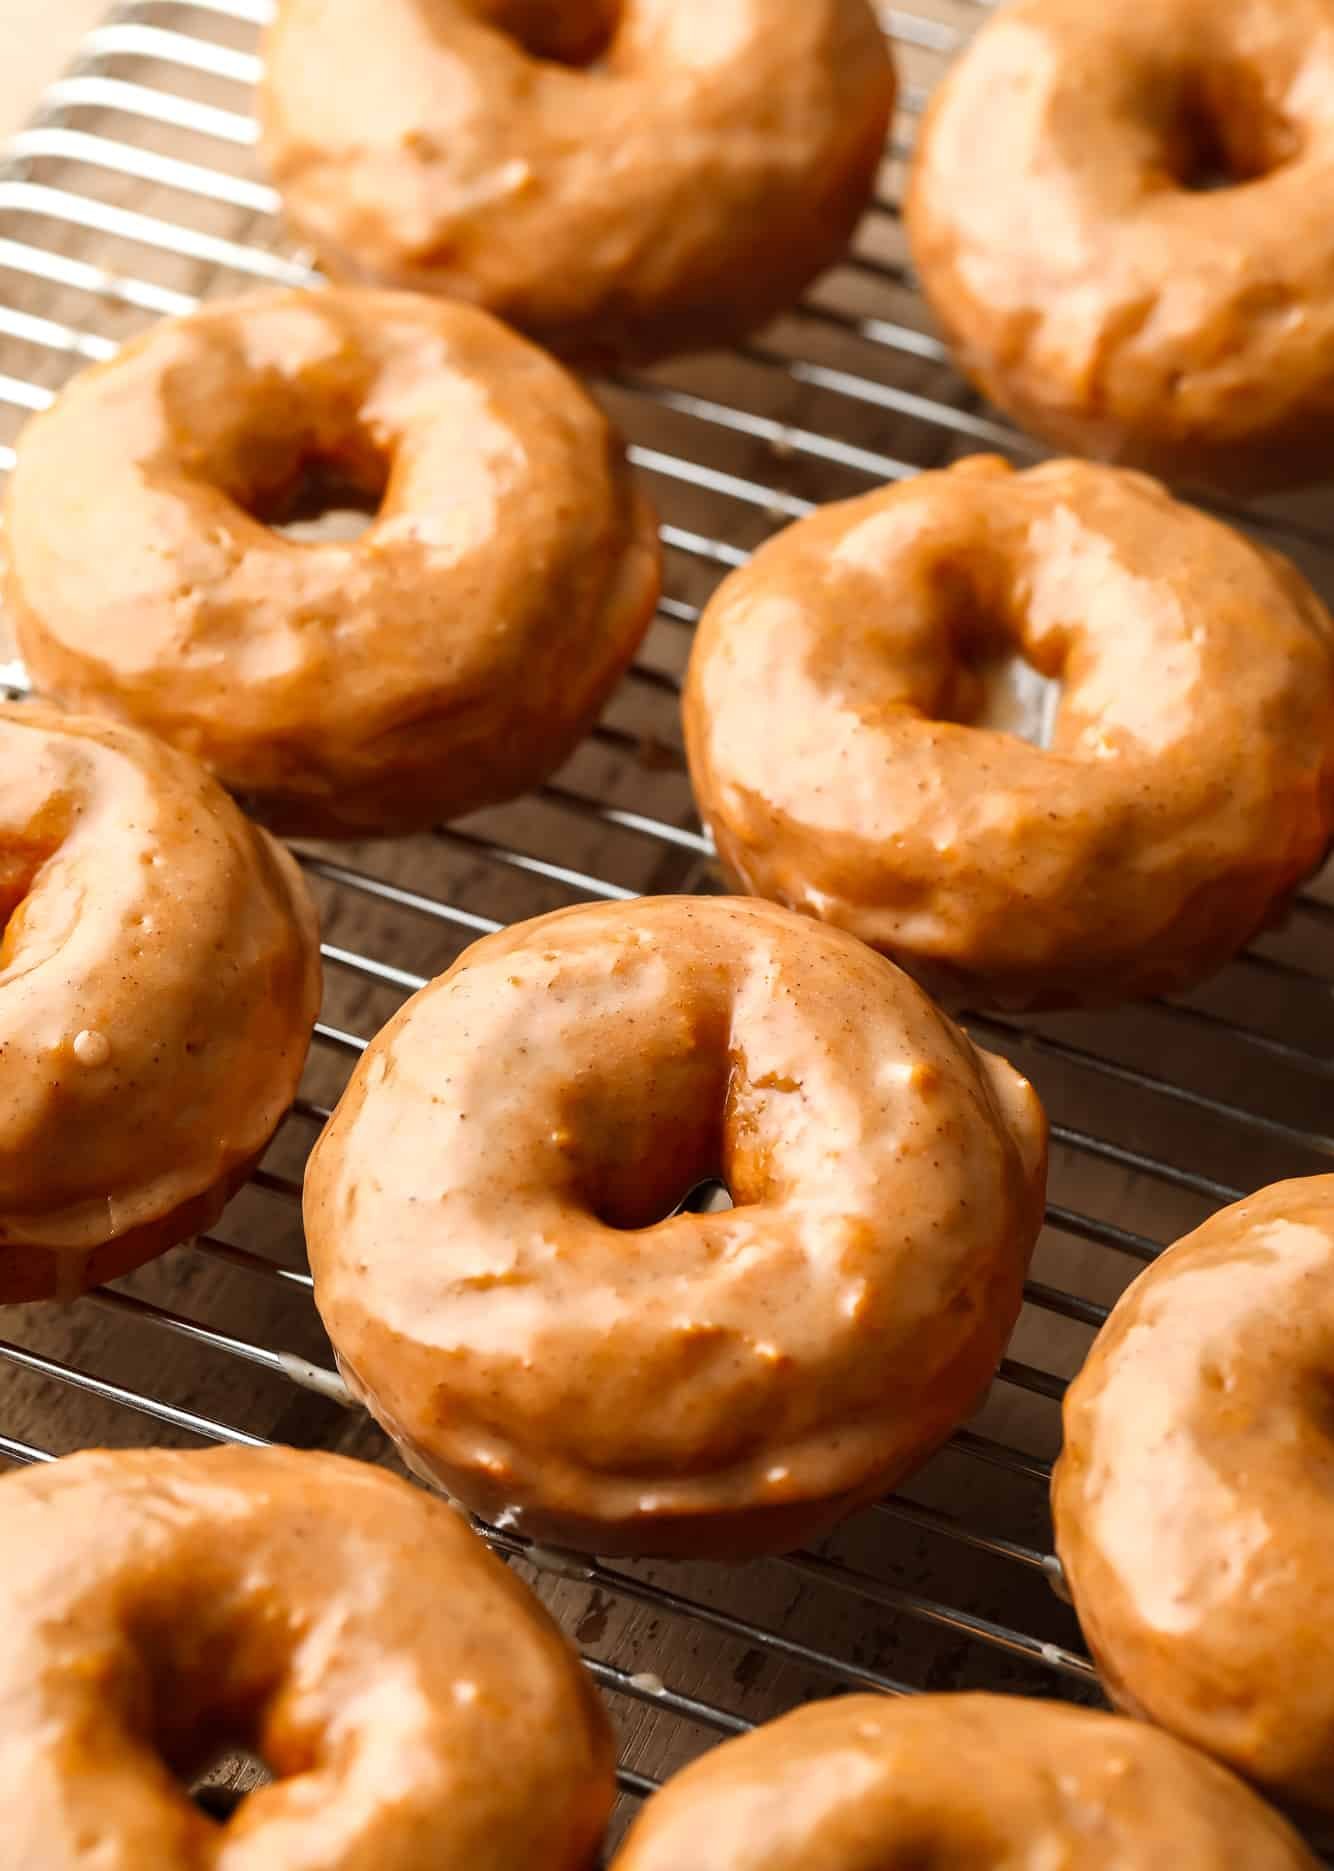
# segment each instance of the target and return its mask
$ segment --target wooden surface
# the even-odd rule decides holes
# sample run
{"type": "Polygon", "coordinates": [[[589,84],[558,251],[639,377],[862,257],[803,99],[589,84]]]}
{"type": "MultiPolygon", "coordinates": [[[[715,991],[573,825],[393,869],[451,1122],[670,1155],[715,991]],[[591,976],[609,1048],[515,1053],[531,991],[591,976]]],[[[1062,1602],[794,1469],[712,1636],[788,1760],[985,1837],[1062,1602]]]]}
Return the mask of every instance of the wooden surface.
{"type": "MultiPolygon", "coordinates": [[[[589,1654],[752,1720],[849,1682],[1008,1686],[1034,1693],[1089,1692],[1043,1663],[1004,1653],[899,1596],[905,1591],[1059,1644],[1078,1644],[1073,1619],[1035,1572],[895,1518],[869,1513],[826,1545],[826,1568],[620,1566],[620,1585],[544,1572],[537,1582],[589,1654]],[[641,1596],[654,1583],[711,1612],[708,1624],[641,1596]],[[834,1671],[748,1633],[748,1625],[839,1660],[834,1671]]],[[[1322,1085],[1334,1047],[1330,994],[1242,964],[1195,997],[1195,1016],[1148,1007],[1110,1018],[1041,1021],[1033,1037],[980,1022],[978,1037],[1011,1051],[1036,1080],[1068,1137],[1054,1150],[1052,1200],[1066,1209],[1161,1243],[1203,1217],[1221,1194],[1326,1162],[1322,1085]],[[1043,1035],[1113,1060],[1111,1076],[1076,1052],[1043,1052],[1043,1035]],[[1220,1014],[1258,1030],[1259,1046],[1218,1027],[1220,1014]],[[1186,1095],[1144,1088],[1136,1070],[1180,1083],[1186,1095]],[[1187,1175],[1133,1168],[1133,1152],[1187,1175]],[[1207,1099],[1234,1100],[1242,1115],[1220,1118],[1207,1099]],[[1309,1069],[1284,1048],[1314,1055],[1309,1069]]],[[[873,455],[931,466],[978,446],[972,396],[929,348],[929,319],[894,269],[902,255],[898,223],[889,213],[871,218],[858,243],[864,263],[840,269],[817,289],[815,315],[784,320],[764,341],[769,360],[697,359],[658,373],[657,384],[748,415],[743,428],[662,407],[646,392],[607,391],[608,402],[637,443],[775,490],[756,503],[654,472],[650,488],[669,524],[745,549],[781,525],[790,497],[823,499],[863,490],[868,475],[807,445],[829,435],[873,455]],[[868,315],[924,337],[917,349],[871,341],[845,324],[868,315]],[[913,396],[934,398],[961,418],[956,430],[915,413],[913,396]],[[820,371],[843,371],[867,390],[836,394],[820,371]]],[[[11,1312],[0,1331],[14,1346],[247,1432],[389,1459],[382,1436],[364,1417],[162,1324],[144,1305],[328,1366],[329,1352],[304,1289],[190,1246],[120,1285],[125,1298],[11,1312]]],[[[552,798],[515,803],[471,824],[471,832],[635,891],[717,887],[700,855],[552,798]]],[[[570,793],[694,829],[674,704],[660,684],[628,680],[607,713],[620,741],[590,743],[559,778],[570,793]]],[[[336,860],[483,916],[507,920],[579,898],[579,888],[508,865],[466,839],[447,837],[333,852],[336,860]]],[[[0,1431],[60,1452],[88,1443],[195,1442],[199,1437],[28,1369],[0,1364],[0,1431]]],[[[253,209],[200,199],[102,167],[46,156],[16,176],[268,253],[285,253],[279,230],[253,209]]],[[[245,285],[244,272],[53,217],[0,210],[0,233],[173,292],[217,296],[245,285]]],[[[468,938],[459,927],[356,891],[319,884],[327,940],[426,976],[440,971],[468,938]]],[[[1042,1486],[947,1451],[909,1489],[914,1499],[1045,1551],[1048,1538],[1042,1486]]],[[[271,1152],[269,1186],[242,1193],[217,1232],[267,1264],[300,1269],[304,1259],[294,1191],[313,1126],[294,1117],[271,1152]]],[[[140,328],[146,315],[121,299],[0,270],[0,304],[113,340],[140,328]]],[[[1061,1225],[1048,1229],[1034,1277],[1088,1302],[1108,1303],[1138,1263],[1061,1225]]],[[[646,1689],[612,1699],[630,1767],[659,1775],[708,1741],[708,1729],[661,1713],[646,1689]]],[[[250,177],[248,150],[87,107],[64,118],[66,126],[250,177]]],[[[975,1427],[1045,1458],[1057,1445],[1053,1398],[999,1383],[975,1427]]],[[[1074,1370],[1089,1339],[1088,1324],[1030,1307],[1012,1352],[1054,1380],[1074,1370]]],[[[232,112],[247,107],[239,86],[119,54],[106,71],[232,112]]],[[[398,993],[332,968],[325,1019],[352,1034],[370,1035],[399,1000],[398,993]]],[[[78,359],[27,341],[0,340],[0,373],[55,387],[78,359]]],[[[242,50],[254,49],[251,31],[162,0],[138,16],[242,50]]],[[[1271,953],[1326,974],[1324,923],[1308,912],[1261,945],[1271,953]]],[[[672,551],[668,590],[677,601],[701,602],[719,571],[704,558],[672,551]]],[[[642,660],[661,676],[680,673],[689,632],[667,620],[655,626],[642,660]]],[[[328,1103],[348,1070],[348,1053],[317,1046],[306,1094],[328,1103]]],[[[1,0],[6,31],[37,17],[69,27],[87,0],[52,8],[1,0]]],[[[50,68],[55,39],[25,43],[29,96],[50,68]]],[[[959,25],[977,18],[967,0],[934,0],[917,11],[959,25]]],[[[1334,554],[1303,545],[1298,556],[1334,592],[1334,554]]],[[[938,64],[929,53],[904,54],[909,78],[928,84],[938,64]]],[[[5,411],[0,440],[13,440],[22,414],[5,411]]],[[[1318,516],[1321,501],[1308,495],[1295,510],[1318,516]]]]}

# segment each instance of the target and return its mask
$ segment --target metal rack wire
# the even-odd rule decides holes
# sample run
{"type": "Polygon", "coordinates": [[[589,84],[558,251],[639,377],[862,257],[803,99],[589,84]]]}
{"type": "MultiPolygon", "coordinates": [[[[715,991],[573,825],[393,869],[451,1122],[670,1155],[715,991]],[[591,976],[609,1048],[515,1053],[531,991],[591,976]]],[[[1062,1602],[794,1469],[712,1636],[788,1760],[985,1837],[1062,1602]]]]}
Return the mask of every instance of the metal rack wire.
{"type": "MultiPolygon", "coordinates": [[[[298,851],[324,908],[330,989],[305,1092],[263,1169],[212,1235],[70,1309],[20,1309],[0,1338],[0,1457],[30,1463],[85,1440],[311,1441],[383,1457],[379,1433],[349,1405],[313,1316],[297,1221],[301,1161],[354,1059],[381,1018],[476,935],[562,902],[714,886],[711,845],[694,818],[680,758],[675,706],[690,627],[714,582],[769,532],[814,504],[987,447],[1025,460],[1038,452],[958,382],[915,294],[894,203],[902,159],[933,77],[982,14],[986,0],[926,0],[882,10],[907,80],[880,201],[850,257],[799,310],[738,352],[607,383],[604,394],[663,513],[669,590],[640,659],[585,749],[534,799],[406,844],[298,851]]],[[[494,1545],[526,1568],[580,1643],[622,1723],[627,1802],[699,1747],[813,1693],[982,1683],[1093,1700],[1097,1688],[1051,1558],[1044,1496],[1063,1386],[1123,1283],[1182,1229],[1259,1182],[1321,1168],[1334,1154],[1318,1100],[1334,1073],[1334,993],[1325,956],[1334,913],[1317,881],[1288,921],[1199,994],[1102,1019],[976,1020],[974,1029],[1035,1077],[1056,1120],[1052,1202],[1018,1334],[986,1409],[913,1484],[816,1550],[743,1570],[575,1561],[490,1530],[494,1545]]],[[[318,283],[306,258],[283,240],[276,195],[256,175],[248,100],[265,0],[127,0],[90,38],[0,167],[0,470],[9,468],[16,429],[82,362],[104,358],[147,320],[256,282],[318,283]]],[[[1308,504],[1292,503],[1243,516],[1334,595],[1334,545],[1308,504]]],[[[0,684],[22,694],[23,670],[8,664],[0,684]]]]}

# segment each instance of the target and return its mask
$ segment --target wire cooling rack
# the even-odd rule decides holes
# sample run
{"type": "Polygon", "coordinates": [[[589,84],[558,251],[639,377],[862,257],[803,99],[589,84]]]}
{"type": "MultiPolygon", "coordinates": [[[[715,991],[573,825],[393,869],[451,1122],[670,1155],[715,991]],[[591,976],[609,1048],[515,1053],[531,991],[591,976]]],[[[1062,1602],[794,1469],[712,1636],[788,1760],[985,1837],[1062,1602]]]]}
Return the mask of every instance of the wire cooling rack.
{"type": "MultiPolygon", "coordinates": [[[[715,582],[764,537],[811,506],[985,448],[1028,460],[1040,452],[979,404],[952,371],[912,283],[896,209],[902,162],[930,83],[983,14],[982,0],[926,0],[883,11],[905,84],[880,198],[852,253],[793,314],[741,349],[601,386],[664,518],[668,592],[640,658],[584,748],[538,795],[419,840],[298,848],[323,910],[328,994],[303,1095],[261,1170],[211,1235],[69,1308],[12,1308],[0,1336],[0,1455],[19,1464],[92,1443],[288,1440],[392,1460],[375,1425],[348,1404],[311,1305],[298,1208],[302,1160],[361,1047],[396,1004],[482,932],[566,902],[719,887],[684,777],[676,702],[692,624],[715,582]]],[[[1199,993],[1106,1016],[969,1023],[1034,1077],[1055,1120],[1051,1205],[1017,1335],[984,1410],[912,1483],[811,1551],[743,1568],[575,1561],[491,1532],[575,1636],[620,1725],[622,1813],[698,1749],[817,1693],[983,1686],[1096,1701],[1097,1687],[1050,1553],[1045,1491],[1063,1387],[1123,1284],[1177,1234],[1257,1184],[1326,1167],[1334,1150],[1323,1115],[1334,1067],[1327,885],[1317,880],[1286,922],[1199,993]]],[[[102,359],[150,319],[259,282],[317,283],[307,258],[284,239],[275,195],[257,173],[250,104],[264,0],[131,0],[94,31],[0,168],[0,471],[21,425],[83,361],[102,359]]],[[[1334,543],[1311,496],[1243,516],[1334,597],[1334,543]]],[[[17,664],[0,672],[17,694],[25,685],[17,664]]]]}

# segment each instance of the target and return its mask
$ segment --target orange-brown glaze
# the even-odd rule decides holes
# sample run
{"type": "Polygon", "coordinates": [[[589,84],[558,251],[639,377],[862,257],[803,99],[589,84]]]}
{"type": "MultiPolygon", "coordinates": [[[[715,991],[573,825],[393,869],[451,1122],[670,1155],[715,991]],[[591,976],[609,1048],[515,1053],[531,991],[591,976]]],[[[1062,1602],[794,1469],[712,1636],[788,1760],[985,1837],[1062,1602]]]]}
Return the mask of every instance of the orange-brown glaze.
{"type": "Polygon", "coordinates": [[[1150,7],[1091,5],[1088,0],[1011,0],[980,32],[938,92],[920,138],[905,215],[918,273],[964,371],[1028,428],[1059,446],[1179,477],[1249,488],[1327,477],[1334,460],[1334,0],[1159,0],[1150,7]]]}
{"type": "Polygon", "coordinates": [[[965,1693],[894,1700],[863,1695],[810,1705],[703,1755],[650,1800],[612,1864],[612,1871],[1318,1871],[1317,1862],[1290,1827],[1229,1773],[1172,1738],[1114,1716],[1018,1698],[965,1693]]]}
{"type": "Polygon", "coordinates": [[[579,743],[639,642],[657,601],[659,560],[654,519],[629,479],[620,442],[595,404],[560,367],[482,313],[401,294],[347,292],[262,294],[157,325],[110,361],[81,374],[23,431],[6,499],[7,599],[34,680],[64,704],[135,721],[194,754],[282,830],[338,835],[413,829],[513,796],[541,780],[579,743]],[[280,511],[313,471],[350,484],[381,504],[375,521],[353,541],[294,539],[256,517],[280,511]]]}
{"type": "Polygon", "coordinates": [[[231,1449],[83,1453],[0,1481],[0,1561],[8,1600],[0,1636],[0,1788],[6,1871],[448,1871],[592,1871],[615,1788],[609,1726],[580,1664],[538,1602],[447,1506],[384,1471],[328,1454],[231,1449]],[[220,1826],[193,1805],[184,1781],[236,1744],[259,1753],[275,1775],[220,1826]]]}
{"type": "Polygon", "coordinates": [[[196,763],[137,731],[28,704],[7,704],[0,714],[0,1302],[76,1294],[209,1227],[283,1119],[296,1091],[319,1003],[320,975],[315,913],[294,861],[244,816],[196,763]]]}
{"type": "Polygon", "coordinates": [[[814,276],[840,257],[870,197],[894,101],[894,72],[869,0],[381,0],[369,33],[364,12],[342,0],[282,0],[267,36],[260,102],[264,153],[291,222],[333,275],[428,291],[482,305],[562,354],[600,367],[738,339],[791,303],[814,276]]]}
{"type": "Polygon", "coordinates": [[[1334,819],[1334,625],[1295,569],[1136,474],[1062,461],[1015,475],[1002,461],[981,457],[816,513],[785,531],[724,583],[704,613],[684,697],[687,743],[696,794],[729,874],[746,888],[852,930],[947,997],[1000,1006],[1098,1004],[1177,988],[1218,968],[1263,924],[1324,854],[1334,819]],[[1049,742],[996,726],[994,680],[1007,664],[1032,686],[1046,677],[1049,742]]]}
{"type": "Polygon", "coordinates": [[[310,1160],[304,1210],[317,1303],[349,1381],[421,1469],[479,1512],[543,1539],[598,1552],[699,1552],[731,1557],[789,1547],[840,1518],[925,1458],[973,1406],[992,1375],[1014,1322],[1043,1201],[1046,1123],[1032,1088],[1004,1062],[978,1051],[905,976],[856,941],[771,906],[743,900],[663,898],[567,909],[484,939],[409,1003],[372,1044],[310,1160]],[[671,1213],[687,1192],[712,1176],[724,1180],[737,1206],[719,1214],[671,1213]]]}
{"type": "Polygon", "coordinates": [[[1334,1175],[1277,1184],[1217,1214],[1141,1274],[1114,1310],[1065,1402],[1065,1449],[1052,1483],[1057,1545],[1079,1616],[1109,1691],[1118,1702],[1206,1749],[1282,1796],[1334,1813],[1334,1645],[1328,1625],[1334,1574],[1334,1175]]]}

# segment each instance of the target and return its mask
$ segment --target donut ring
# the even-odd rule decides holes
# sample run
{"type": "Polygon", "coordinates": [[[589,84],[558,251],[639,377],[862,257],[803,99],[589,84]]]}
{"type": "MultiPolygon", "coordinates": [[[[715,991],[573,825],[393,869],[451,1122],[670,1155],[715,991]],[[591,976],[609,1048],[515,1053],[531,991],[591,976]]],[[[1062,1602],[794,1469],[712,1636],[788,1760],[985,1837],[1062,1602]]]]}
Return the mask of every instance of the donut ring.
{"type": "Polygon", "coordinates": [[[282,1448],[86,1452],[0,1480],[0,1552],[9,1604],[0,1639],[0,1789],[13,1871],[225,1871],[422,1871],[427,1865],[493,1871],[591,1871],[615,1791],[610,1730],[583,1669],[536,1599],[442,1502],[365,1463],[282,1448]],[[222,1828],[193,1805],[181,1782],[242,1742],[264,1758],[275,1782],[251,1793],[222,1828]]]}
{"type": "Polygon", "coordinates": [[[1324,854],[1334,816],[1334,626],[1296,570],[1136,475],[1062,461],[1015,475],[1001,460],[977,458],[817,513],[784,531],[724,583],[707,609],[695,642],[685,693],[686,741],[695,793],[729,875],[744,887],[844,927],[891,956],[944,998],[1001,1006],[1097,1004],[1179,988],[1219,967],[1260,928],[1324,854]],[[1062,684],[1047,745],[1029,745],[994,705],[993,677],[1008,664],[1029,680],[1035,671],[1062,684]]]}
{"type": "Polygon", "coordinates": [[[926,1867],[1020,1867],[1106,1871],[1317,1871],[1317,1862],[1288,1824],[1223,1769],[1167,1736],[1117,1717],[1050,1703],[983,1693],[886,1698],[858,1695],[810,1705],[704,1754],[650,1799],[613,1862],[613,1871],[926,1871],[926,1867]]]}
{"type": "Polygon", "coordinates": [[[411,288],[479,304],[576,362],[604,366],[732,341],[765,323],[842,254],[871,195],[896,92],[888,50],[868,0],[523,0],[382,0],[371,35],[357,9],[332,0],[282,0],[267,36],[260,104],[264,154],[291,223],[333,276],[411,288]]]}
{"type": "Polygon", "coordinates": [[[1214,1754],[1279,1795],[1334,1813],[1334,1641],[1327,1632],[1327,1593],[1334,1592],[1334,1506],[1328,1494],[1330,1349],[1334,1336],[1334,1175],[1279,1183],[1222,1211],[1160,1258],[1123,1295],[1065,1400],[1065,1447],[1052,1484],[1057,1545],[1083,1628],[1113,1699],[1214,1754]]]}
{"type": "Polygon", "coordinates": [[[754,901],[663,898],[564,909],[484,939],[408,1004],[370,1046],[308,1164],[304,1213],[317,1303],[347,1379],[418,1468],[487,1518],[584,1551],[738,1555],[788,1549],[890,1486],[948,1436],[990,1381],[1017,1314],[1045,1187],[1046,1122],[1033,1090],[1008,1064],[976,1049],[906,978],[852,939],[754,901]],[[728,1213],[671,1213],[688,1189],[724,1176],[738,1205],[728,1213]]]}
{"type": "Polygon", "coordinates": [[[315,913],[292,858],[242,815],[195,762],[132,730],[27,704],[0,706],[0,1055],[0,1303],[73,1294],[127,1271],[211,1224],[274,1134],[295,1095],[319,1004],[320,973],[315,913]]]}
{"type": "Polygon", "coordinates": [[[158,324],[109,362],[86,371],[24,429],[6,499],[7,601],[33,679],[67,706],[134,720],[202,759],[230,788],[257,801],[269,822],[290,833],[363,834],[420,828],[514,796],[539,782],[577,746],[634,652],[657,602],[659,557],[654,519],[629,480],[620,445],[598,408],[559,367],[481,313],[400,295],[348,292],[263,294],[158,324]],[[279,512],[314,467],[383,498],[376,521],[353,542],[287,538],[255,516],[279,512]]]}
{"type": "Polygon", "coordinates": [[[919,141],[905,213],[916,271],[964,371],[1029,430],[1064,449],[1245,490],[1328,476],[1334,458],[1334,0],[1161,0],[1151,8],[1091,7],[1086,0],[1013,0],[984,26],[937,93],[919,141]]]}

